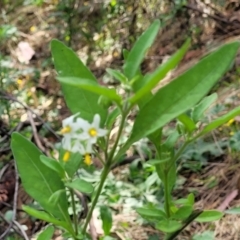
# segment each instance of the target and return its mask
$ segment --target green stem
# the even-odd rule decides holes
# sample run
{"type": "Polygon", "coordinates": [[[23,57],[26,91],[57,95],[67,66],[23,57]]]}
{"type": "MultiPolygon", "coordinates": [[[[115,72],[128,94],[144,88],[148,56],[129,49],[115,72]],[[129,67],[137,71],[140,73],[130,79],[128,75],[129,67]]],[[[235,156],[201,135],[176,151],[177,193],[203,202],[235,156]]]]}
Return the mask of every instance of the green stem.
{"type": "Polygon", "coordinates": [[[73,218],[75,229],[75,234],[78,235],[78,224],[77,220],[76,207],[74,199],[74,192],[71,188],[70,191],[71,199],[73,211],[73,218]]]}
{"type": "Polygon", "coordinates": [[[106,163],[103,170],[99,186],[98,187],[96,194],[92,203],[92,205],[87,215],[85,225],[84,223],[83,232],[82,230],[83,236],[86,232],[86,230],[89,223],[90,222],[93,211],[97,203],[99,197],[101,193],[102,189],[104,185],[104,183],[110,170],[110,166],[112,165],[106,163]]]}
{"type": "Polygon", "coordinates": [[[114,154],[118,145],[119,140],[123,129],[124,127],[126,115],[123,115],[121,121],[117,137],[114,145],[109,155],[109,158],[112,163],[112,160],[114,156],[114,154]]]}
{"type": "Polygon", "coordinates": [[[96,194],[89,212],[88,213],[83,229],[83,236],[86,232],[86,230],[89,223],[94,209],[97,203],[98,199],[100,195],[105,181],[111,168],[112,162],[114,155],[116,149],[122,132],[124,126],[125,120],[125,116],[127,116],[123,114],[120,125],[117,137],[114,145],[104,166],[104,168],[101,177],[100,183],[97,190],[96,194]]]}
{"type": "Polygon", "coordinates": [[[165,211],[168,219],[169,217],[170,219],[170,200],[169,196],[170,196],[168,185],[168,171],[164,171],[165,178],[164,185],[164,191],[165,207],[165,211]]]}
{"type": "Polygon", "coordinates": [[[178,230],[174,232],[167,235],[164,239],[165,240],[174,240],[185,228],[199,216],[202,212],[202,210],[195,210],[187,219],[183,221],[183,226],[178,230]]]}
{"type": "Polygon", "coordinates": [[[168,170],[171,169],[171,168],[173,165],[181,155],[184,150],[188,144],[192,142],[192,140],[187,140],[189,141],[184,142],[184,144],[183,144],[175,155],[170,161],[171,161],[169,167],[168,165],[168,170]]]}

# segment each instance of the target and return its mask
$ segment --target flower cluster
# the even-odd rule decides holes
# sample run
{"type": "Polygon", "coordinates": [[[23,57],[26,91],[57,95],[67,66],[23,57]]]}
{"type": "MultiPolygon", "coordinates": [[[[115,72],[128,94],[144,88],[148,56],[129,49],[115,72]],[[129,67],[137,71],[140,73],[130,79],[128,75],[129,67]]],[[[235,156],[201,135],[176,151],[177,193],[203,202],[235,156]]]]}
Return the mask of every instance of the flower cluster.
{"type": "Polygon", "coordinates": [[[78,117],[79,113],[65,119],[62,124],[63,128],[61,129],[61,133],[63,136],[62,142],[62,146],[66,151],[64,155],[63,159],[66,163],[69,160],[71,153],[79,152],[85,158],[84,162],[88,165],[92,164],[91,158],[91,154],[93,151],[92,146],[97,142],[97,138],[106,135],[107,132],[108,131],[100,128],[100,116],[97,114],[94,115],[93,122],[91,123],[83,119],[78,117]]]}

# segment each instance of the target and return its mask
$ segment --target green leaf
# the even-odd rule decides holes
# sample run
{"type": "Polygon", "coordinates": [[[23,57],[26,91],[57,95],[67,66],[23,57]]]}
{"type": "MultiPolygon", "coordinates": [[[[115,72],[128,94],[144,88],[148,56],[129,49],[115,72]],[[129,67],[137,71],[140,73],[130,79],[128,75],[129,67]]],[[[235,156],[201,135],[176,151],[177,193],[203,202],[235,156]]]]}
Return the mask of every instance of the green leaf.
{"type": "Polygon", "coordinates": [[[178,220],[184,220],[188,218],[191,214],[193,210],[192,206],[183,206],[179,208],[171,217],[172,218],[178,220]]]}
{"type": "MultiPolygon", "coordinates": [[[[69,76],[74,77],[88,79],[89,81],[96,82],[96,78],[72,50],[59,41],[57,40],[52,40],[51,45],[51,50],[55,67],[59,76],[61,77],[65,77],[69,76]]],[[[82,117],[87,120],[92,121],[94,114],[98,113],[101,117],[102,124],[105,121],[107,113],[106,109],[102,108],[98,103],[99,95],[88,91],[83,89],[79,89],[72,86],[66,84],[62,84],[62,88],[67,105],[73,114],[80,112],[82,117]]]]}
{"type": "Polygon", "coordinates": [[[74,77],[57,77],[57,78],[61,83],[65,83],[69,85],[71,85],[80,89],[83,89],[90,92],[98,94],[100,96],[105,96],[110,99],[118,103],[122,102],[121,101],[121,97],[117,94],[115,89],[111,89],[101,86],[97,83],[86,79],[74,77]]]}
{"type": "Polygon", "coordinates": [[[168,185],[168,189],[169,193],[169,195],[171,191],[176,182],[176,165],[174,162],[173,164],[167,162],[167,163],[160,164],[156,165],[156,169],[158,176],[164,184],[167,180],[168,185]],[[166,172],[165,168],[169,170],[166,172]],[[171,165],[169,169],[169,163],[171,165]]]}
{"type": "Polygon", "coordinates": [[[238,41],[233,43],[227,44],[205,58],[189,70],[167,85],[159,90],[140,110],[136,118],[131,135],[119,154],[126,151],[133,143],[140,139],[149,135],[169,122],[192,107],[204,97],[223,74],[228,70],[230,65],[236,54],[239,47],[238,41]]]}
{"type": "Polygon", "coordinates": [[[25,138],[18,133],[13,133],[11,141],[11,148],[13,152],[14,158],[16,160],[17,168],[19,172],[22,182],[24,188],[26,192],[42,206],[45,210],[61,220],[68,222],[70,222],[70,218],[68,214],[68,204],[66,194],[63,194],[56,205],[49,203],[49,199],[53,193],[59,190],[65,190],[64,185],[57,173],[48,167],[40,161],[40,155],[43,155],[40,151],[35,145],[25,138]]]}
{"type": "Polygon", "coordinates": [[[116,119],[121,113],[120,109],[118,108],[114,108],[116,109],[112,110],[112,112],[110,112],[106,121],[106,126],[108,129],[112,129],[111,128],[114,123],[116,119]]]}
{"type": "Polygon", "coordinates": [[[59,221],[59,220],[53,217],[49,214],[43,211],[40,211],[25,205],[23,205],[22,208],[25,212],[34,217],[38,219],[40,219],[46,221],[46,222],[55,224],[56,226],[60,226],[72,233],[73,233],[73,231],[72,227],[68,223],[63,221],[59,221]]]}
{"type": "Polygon", "coordinates": [[[38,235],[37,240],[51,240],[54,233],[54,228],[53,226],[49,226],[47,227],[38,235]]]}
{"type": "Polygon", "coordinates": [[[182,114],[179,116],[178,115],[178,120],[182,123],[187,131],[187,132],[191,133],[195,128],[196,130],[196,126],[193,120],[184,113],[182,114]]]}
{"type": "Polygon", "coordinates": [[[194,235],[192,240],[215,240],[214,233],[214,231],[205,231],[202,233],[194,235]]]}
{"type": "Polygon", "coordinates": [[[63,190],[59,190],[55,192],[50,196],[49,201],[50,203],[54,205],[57,204],[58,200],[63,196],[61,195],[65,195],[65,189],[63,190]]]}
{"type": "Polygon", "coordinates": [[[235,117],[240,114],[240,107],[237,107],[226,114],[213,121],[203,128],[203,130],[196,136],[198,137],[204,135],[217,128],[221,126],[222,125],[235,117]]]}
{"type": "Polygon", "coordinates": [[[151,25],[139,38],[135,43],[128,55],[125,63],[123,67],[124,73],[126,77],[130,80],[135,76],[138,71],[140,65],[143,60],[148,49],[150,48],[154,41],[158,33],[160,26],[160,22],[159,20],[155,20],[151,25]]]}
{"type": "Polygon", "coordinates": [[[67,173],[70,178],[72,178],[78,169],[81,164],[83,160],[83,159],[80,153],[71,153],[69,161],[65,162],[64,163],[63,158],[65,151],[66,150],[62,149],[60,151],[60,159],[63,165],[64,169],[67,173]]]}
{"type": "Polygon", "coordinates": [[[200,222],[210,222],[215,221],[221,219],[224,214],[224,213],[221,212],[216,210],[206,210],[202,212],[195,220],[195,221],[200,222]]]}
{"type": "Polygon", "coordinates": [[[136,212],[144,218],[146,217],[155,218],[160,218],[158,219],[166,218],[166,216],[165,212],[159,209],[155,208],[154,209],[143,207],[139,207],[141,208],[136,208],[136,212]]]}
{"type": "Polygon", "coordinates": [[[193,206],[195,202],[195,198],[193,193],[190,193],[187,197],[189,204],[193,206]]]}
{"type": "Polygon", "coordinates": [[[109,75],[110,75],[114,78],[119,81],[123,84],[127,84],[128,82],[128,80],[125,75],[118,70],[114,70],[114,69],[107,68],[106,70],[109,75]]]}
{"type": "Polygon", "coordinates": [[[167,158],[165,159],[151,159],[147,161],[148,164],[156,166],[154,165],[156,165],[165,163],[169,161],[170,159],[171,158],[167,158]]]}
{"type": "Polygon", "coordinates": [[[66,186],[70,188],[75,189],[81,192],[89,194],[93,192],[94,189],[91,183],[85,181],[85,180],[80,179],[76,179],[72,182],[65,183],[66,186]]]}
{"type": "Polygon", "coordinates": [[[65,176],[65,172],[63,168],[60,163],[56,160],[45,156],[46,155],[42,155],[41,154],[40,159],[45,165],[59,174],[60,178],[64,178],[65,176]]]}
{"type": "Polygon", "coordinates": [[[225,210],[225,213],[230,214],[240,214],[240,207],[235,207],[237,208],[233,208],[231,209],[225,210]]]}
{"type": "Polygon", "coordinates": [[[123,57],[125,61],[126,61],[129,54],[129,51],[127,49],[123,49],[123,57]]]}
{"type": "Polygon", "coordinates": [[[102,227],[104,231],[105,236],[106,235],[109,235],[112,227],[112,214],[110,209],[106,206],[101,206],[100,209],[100,215],[102,222],[102,227]]]}
{"type": "Polygon", "coordinates": [[[166,149],[172,150],[180,135],[179,134],[176,128],[167,138],[163,145],[166,149]]]}
{"type": "Polygon", "coordinates": [[[192,112],[192,118],[195,123],[199,121],[203,116],[204,112],[208,109],[213,102],[215,102],[218,96],[217,97],[217,93],[214,93],[209,96],[205,97],[199,104],[195,106],[192,112]]]}
{"type": "Polygon", "coordinates": [[[185,42],[185,43],[168,61],[158,67],[153,73],[149,74],[144,77],[139,79],[139,81],[134,84],[134,88],[136,93],[133,97],[130,98],[129,101],[131,104],[135,104],[147,94],[149,94],[152,89],[163,79],[170,70],[177,66],[177,65],[181,60],[185,54],[190,45],[190,40],[189,40],[185,42]]]}
{"type": "Polygon", "coordinates": [[[176,231],[180,228],[181,228],[182,225],[179,222],[171,220],[162,220],[164,221],[160,221],[157,225],[156,223],[156,228],[166,233],[171,233],[176,231]]]}

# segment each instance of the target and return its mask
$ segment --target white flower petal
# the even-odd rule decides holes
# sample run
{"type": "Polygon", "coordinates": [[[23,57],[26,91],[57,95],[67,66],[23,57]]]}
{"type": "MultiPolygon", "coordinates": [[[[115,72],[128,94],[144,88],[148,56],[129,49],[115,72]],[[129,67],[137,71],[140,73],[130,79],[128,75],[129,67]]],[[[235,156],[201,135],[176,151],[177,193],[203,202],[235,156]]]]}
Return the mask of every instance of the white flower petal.
{"type": "Polygon", "coordinates": [[[97,129],[100,127],[100,115],[99,114],[95,114],[94,117],[92,125],[93,126],[97,129]]]}
{"type": "Polygon", "coordinates": [[[100,129],[100,127],[97,131],[98,133],[98,137],[101,137],[106,135],[108,131],[104,129],[100,129]]]}
{"type": "Polygon", "coordinates": [[[81,113],[77,113],[67,118],[62,121],[63,125],[63,127],[68,126],[66,125],[71,125],[74,121],[75,118],[77,118],[75,117],[81,113]]]}

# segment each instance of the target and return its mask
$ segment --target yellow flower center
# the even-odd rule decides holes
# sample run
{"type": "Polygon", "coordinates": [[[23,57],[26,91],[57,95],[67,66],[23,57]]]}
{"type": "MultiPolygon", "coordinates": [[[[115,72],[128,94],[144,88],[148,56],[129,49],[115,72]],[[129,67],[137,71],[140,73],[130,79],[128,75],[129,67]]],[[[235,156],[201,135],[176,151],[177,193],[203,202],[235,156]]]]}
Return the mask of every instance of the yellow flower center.
{"type": "Polygon", "coordinates": [[[88,131],[90,136],[93,137],[97,136],[98,133],[96,129],[94,128],[90,128],[92,129],[88,129],[90,130],[88,131]]]}
{"type": "Polygon", "coordinates": [[[70,156],[70,152],[68,151],[67,150],[64,154],[63,159],[64,162],[67,162],[69,160],[70,156]]]}
{"type": "Polygon", "coordinates": [[[61,134],[65,134],[71,132],[71,127],[69,126],[65,126],[67,127],[62,128],[60,132],[61,134]]]}
{"type": "Polygon", "coordinates": [[[85,153],[84,159],[84,163],[89,166],[90,165],[92,164],[92,160],[91,155],[87,153],[86,155],[85,153]]]}

